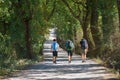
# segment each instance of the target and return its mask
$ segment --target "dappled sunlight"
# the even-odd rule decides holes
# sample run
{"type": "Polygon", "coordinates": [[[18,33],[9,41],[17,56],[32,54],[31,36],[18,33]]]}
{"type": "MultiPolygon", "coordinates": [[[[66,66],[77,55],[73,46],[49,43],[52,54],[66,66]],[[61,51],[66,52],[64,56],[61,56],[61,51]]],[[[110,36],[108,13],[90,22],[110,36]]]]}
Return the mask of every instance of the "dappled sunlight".
{"type": "Polygon", "coordinates": [[[56,38],[55,29],[54,27],[53,29],[48,30],[50,31],[50,32],[49,38],[47,39],[52,40],[56,38]]]}
{"type": "MultiPolygon", "coordinates": [[[[51,45],[52,41],[51,39],[52,39],[56,36],[50,36],[49,40],[47,40],[44,44],[43,55],[44,53],[44,61],[37,64],[36,64],[29,66],[28,66],[22,70],[22,72],[11,78],[8,79],[11,80],[21,80],[19,79],[24,80],[104,80],[104,78],[111,79],[113,78],[113,74],[110,73],[106,71],[106,68],[95,62],[88,59],[87,60],[85,63],[82,63],[82,59],[81,59],[80,55],[73,54],[73,58],[71,63],[68,63],[68,57],[67,52],[60,48],[58,52],[57,64],[53,64],[52,59],[51,45]]],[[[54,29],[49,30],[52,31],[50,34],[54,35],[54,29]]]]}
{"type": "MultiPolygon", "coordinates": [[[[26,72],[24,78],[29,77],[27,78],[41,79],[39,80],[44,79],[52,79],[50,80],[55,79],[59,79],[63,80],[62,79],[66,80],[71,79],[87,79],[85,80],[94,79],[92,80],[97,79],[101,79],[99,80],[103,79],[103,77],[108,75],[110,75],[105,73],[105,71],[104,73],[105,69],[99,69],[99,66],[92,67],[92,69],[87,67],[88,64],[85,65],[84,63],[84,65],[82,64],[75,65],[71,64],[51,64],[53,63],[49,64],[50,63],[46,64],[47,63],[39,65],[37,66],[41,66],[37,69],[36,68],[34,69],[33,67],[26,72]],[[43,66],[44,64],[44,68],[43,66]]],[[[93,63],[93,65],[91,64],[93,66],[95,65],[93,63]]]]}

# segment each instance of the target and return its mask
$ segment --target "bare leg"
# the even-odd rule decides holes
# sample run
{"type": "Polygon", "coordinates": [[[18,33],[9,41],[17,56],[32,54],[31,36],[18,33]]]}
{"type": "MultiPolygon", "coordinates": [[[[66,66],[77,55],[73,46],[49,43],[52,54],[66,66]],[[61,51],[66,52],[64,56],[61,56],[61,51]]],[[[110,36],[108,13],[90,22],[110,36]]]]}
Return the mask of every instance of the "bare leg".
{"type": "Polygon", "coordinates": [[[85,49],[83,54],[82,55],[82,62],[85,62],[86,58],[86,55],[88,50],[86,49],[85,49]]]}
{"type": "Polygon", "coordinates": [[[58,57],[55,57],[55,63],[57,58],[58,57]]]}
{"type": "Polygon", "coordinates": [[[86,61],[86,57],[88,49],[85,49],[85,56],[84,57],[86,61]]]}
{"type": "Polygon", "coordinates": [[[68,57],[69,63],[71,62],[72,58],[73,57],[69,55],[68,57]]]}
{"type": "Polygon", "coordinates": [[[82,54],[82,62],[85,62],[86,57],[85,50],[84,50],[82,54]]]}
{"type": "Polygon", "coordinates": [[[82,53],[82,63],[84,60],[84,53],[82,53]]]}
{"type": "Polygon", "coordinates": [[[86,59],[86,54],[84,54],[84,62],[86,59]]]}
{"type": "Polygon", "coordinates": [[[54,56],[53,59],[53,63],[56,63],[56,58],[58,57],[54,56]]]}
{"type": "Polygon", "coordinates": [[[72,60],[72,56],[70,56],[70,62],[72,60]]]}
{"type": "Polygon", "coordinates": [[[68,57],[68,61],[70,62],[70,54],[68,57]]]}
{"type": "Polygon", "coordinates": [[[55,61],[55,57],[53,57],[53,63],[55,61]]]}

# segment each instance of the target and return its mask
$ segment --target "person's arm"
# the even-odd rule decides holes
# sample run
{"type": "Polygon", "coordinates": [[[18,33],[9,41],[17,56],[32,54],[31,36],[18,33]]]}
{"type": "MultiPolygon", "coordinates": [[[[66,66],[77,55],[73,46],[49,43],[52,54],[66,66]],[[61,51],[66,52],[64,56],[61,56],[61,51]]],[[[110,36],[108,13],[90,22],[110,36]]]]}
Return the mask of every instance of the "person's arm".
{"type": "Polygon", "coordinates": [[[60,47],[58,43],[58,52],[60,49],[60,47]]]}

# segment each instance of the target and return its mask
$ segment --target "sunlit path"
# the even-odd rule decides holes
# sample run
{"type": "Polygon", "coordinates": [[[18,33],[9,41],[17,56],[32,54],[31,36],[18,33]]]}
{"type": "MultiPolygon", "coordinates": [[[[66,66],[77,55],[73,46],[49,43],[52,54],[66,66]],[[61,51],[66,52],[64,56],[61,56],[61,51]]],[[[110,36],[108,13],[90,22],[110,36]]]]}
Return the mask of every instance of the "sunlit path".
{"type": "Polygon", "coordinates": [[[58,55],[57,64],[53,64],[52,59],[52,55],[50,47],[51,46],[52,38],[53,40],[56,36],[54,30],[54,29],[49,30],[51,31],[50,35],[47,41],[45,42],[43,51],[44,55],[45,58],[43,62],[30,66],[29,65],[26,69],[22,70],[22,72],[11,77],[12,78],[4,79],[5,80],[115,80],[114,77],[114,75],[106,71],[106,70],[107,69],[102,66],[94,62],[94,61],[89,60],[88,59],[86,63],[82,63],[81,59],[79,55],[75,55],[74,53],[73,58],[73,59],[71,63],[68,63],[67,57],[67,53],[62,49],[61,48],[58,55]]]}

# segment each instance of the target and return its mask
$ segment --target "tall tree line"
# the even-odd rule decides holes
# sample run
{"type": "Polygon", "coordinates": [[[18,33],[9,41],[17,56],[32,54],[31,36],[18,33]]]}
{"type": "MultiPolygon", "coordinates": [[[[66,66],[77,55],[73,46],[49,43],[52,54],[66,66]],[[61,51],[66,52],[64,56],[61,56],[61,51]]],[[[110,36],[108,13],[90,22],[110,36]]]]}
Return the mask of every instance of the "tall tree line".
{"type": "Polygon", "coordinates": [[[75,45],[75,53],[80,53],[79,48],[79,42],[82,37],[86,38],[88,40],[89,46],[89,55],[95,57],[100,57],[108,63],[113,66],[115,65],[119,65],[119,58],[120,54],[119,51],[120,45],[119,43],[120,39],[118,35],[120,35],[120,0],[109,0],[111,1],[105,0],[36,0],[38,1],[32,0],[0,0],[0,41],[0,56],[4,57],[2,61],[4,63],[8,58],[12,59],[12,57],[17,58],[23,58],[34,59],[37,55],[41,54],[42,48],[42,46],[49,28],[53,27],[57,27],[57,36],[59,40],[62,44],[60,45],[63,46],[65,45],[62,45],[68,39],[70,39],[74,41],[75,45]],[[115,55],[112,54],[114,53],[115,55]]]}
{"type": "Polygon", "coordinates": [[[59,36],[58,37],[63,40],[64,43],[66,39],[71,39],[74,41],[76,48],[75,53],[79,53],[79,51],[78,49],[80,48],[78,42],[79,44],[80,39],[83,37],[87,39],[89,44],[89,55],[91,56],[98,57],[98,56],[102,58],[104,60],[110,65],[112,66],[117,65],[119,65],[119,58],[118,60],[120,53],[119,55],[118,49],[120,48],[119,41],[120,39],[118,35],[120,34],[119,30],[120,14],[119,4],[120,2],[119,0],[114,0],[110,1],[106,0],[69,0],[57,0],[57,9],[59,9],[59,11],[55,10],[55,15],[58,16],[59,14],[59,18],[55,17],[56,22],[56,26],[58,26],[58,32],[59,36]],[[59,5],[63,5],[64,6],[59,6],[59,5]],[[114,55],[114,59],[113,56],[113,54],[114,55]],[[114,46],[117,45],[119,46],[114,46]],[[117,56],[115,56],[116,55],[117,53],[117,56]],[[63,14],[64,12],[64,16],[63,14]],[[116,63],[113,63],[114,62],[116,63]]]}
{"type": "Polygon", "coordinates": [[[17,64],[16,60],[23,59],[37,59],[38,57],[38,56],[42,55],[43,44],[46,38],[48,33],[49,33],[49,26],[50,28],[49,20],[53,14],[54,10],[55,2],[56,1],[52,0],[49,2],[46,0],[36,0],[38,1],[30,0],[0,0],[0,70],[3,68],[9,68],[14,64],[16,63],[17,64]]]}

